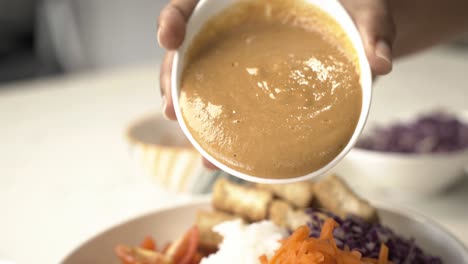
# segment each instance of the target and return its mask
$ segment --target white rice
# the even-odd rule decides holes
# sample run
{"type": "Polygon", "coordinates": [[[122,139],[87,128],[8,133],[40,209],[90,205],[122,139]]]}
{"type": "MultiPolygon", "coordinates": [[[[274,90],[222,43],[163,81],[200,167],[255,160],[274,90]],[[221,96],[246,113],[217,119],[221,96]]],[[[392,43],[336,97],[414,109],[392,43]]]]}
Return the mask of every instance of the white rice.
{"type": "Polygon", "coordinates": [[[260,264],[259,257],[264,254],[269,258],[273,256],[274,252],[278,249],[280,245],[279,241],[287,235],[285,230],[280,228],[270,221],[264,221],[255,223],[248,225],[243,224],[240,220],[233,220],[215,226],[213,230],[223,236],[223,242],[221,243],[217,252],[201,260],[201,264],[240,264],[260,264]]]}

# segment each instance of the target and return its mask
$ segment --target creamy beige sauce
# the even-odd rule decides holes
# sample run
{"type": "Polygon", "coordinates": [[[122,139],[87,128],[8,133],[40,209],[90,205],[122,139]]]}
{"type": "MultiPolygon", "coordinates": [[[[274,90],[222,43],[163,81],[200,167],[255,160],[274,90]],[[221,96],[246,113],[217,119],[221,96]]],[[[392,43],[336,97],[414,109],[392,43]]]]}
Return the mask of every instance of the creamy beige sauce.
{"type": "Polygon", "coordinates": [[[317,9],[303,4],[299,1],[259,0],[239,4],[209,22],[193,42],[183,72],[180,101],[183,118],[194,138],[209,154],[227,166],[250,175],[267,178],[288,178],[301,176],[322,168],[341,152],[353,134],[361,111],[362,94],[354,51],[342,30],[331,18],[317,9]]]}

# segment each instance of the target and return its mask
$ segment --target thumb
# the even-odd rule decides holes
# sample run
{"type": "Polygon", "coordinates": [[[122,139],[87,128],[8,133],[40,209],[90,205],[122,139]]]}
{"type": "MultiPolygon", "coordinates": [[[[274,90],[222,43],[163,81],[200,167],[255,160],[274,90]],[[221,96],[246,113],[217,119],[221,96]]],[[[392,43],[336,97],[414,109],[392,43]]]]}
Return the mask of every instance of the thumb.
{"type": "Polygon", "coordinates": [[[373,72],[376,75],[381,75],[389,73],[392,69],[392,47],[395,36],[395,26],[387,0],[349,0],[344,2],[358,2],[358,4],[347,3],[350,7],[349,11],[354,20],[363,40],[367,57],[373,72]]]}

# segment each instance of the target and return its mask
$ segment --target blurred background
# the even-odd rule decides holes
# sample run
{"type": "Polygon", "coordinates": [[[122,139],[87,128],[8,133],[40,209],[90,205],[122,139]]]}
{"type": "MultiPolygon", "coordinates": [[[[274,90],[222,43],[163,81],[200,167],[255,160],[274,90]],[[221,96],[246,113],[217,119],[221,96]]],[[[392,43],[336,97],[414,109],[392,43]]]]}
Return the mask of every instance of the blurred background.
{"type": "Polygon", "coordinates": [[[155,35],[158,15],[166,1],[160,0],[140,0],[136,1],[120,0],[109,1],[104,0],[0,0],[0,82],[9,82],[21,79],[32,78],[96,69],[119,66],[158,60],[162,54],[162,50],[157,45],[155,35]]]}
{"type": "MultiPolygon", "coordinates": [[[[0,0],[0,82],[8,82],[16,80],[68,73],[155,61],[162,57],[163,51],[157,46],[155,34],[158,15],[166,1],[162,0],[139,0],[135,1],[121,0],[109,1],[105,0],[0,0]]],[[[461,40],[457,42],[462,44],[466,41],[461,40]]]]}

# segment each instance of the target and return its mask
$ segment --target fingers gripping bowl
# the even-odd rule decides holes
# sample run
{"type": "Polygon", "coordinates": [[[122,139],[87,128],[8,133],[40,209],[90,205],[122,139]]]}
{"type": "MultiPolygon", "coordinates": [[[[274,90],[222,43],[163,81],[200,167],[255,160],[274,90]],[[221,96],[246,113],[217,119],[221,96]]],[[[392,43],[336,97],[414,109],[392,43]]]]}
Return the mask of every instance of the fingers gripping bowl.
{"type": "MultiPolygon", "coordinates": [[[[360,37],[351,19],[338,1],[326,1],[318,0],[300,1],[301,5],[313,8],[317,14],[312,21],[298,15],[300,11],[285,17],[299,23],[307,23],[325,26],[332,34],[324,35],[278,23],[273,30],[261,23],[258,29],[266,35],[250,37],[250,26],[240,31],[232,30],[230,35],[223,35],[213,49],[211,41],[206,51],[193,52],[195,44],[203,43],[204,35],[215,37],[222,33],[218,15],[227,11],[235,4],[245,2],[260,4],[263,9],[251,16],[269,18],[269,11],[274,18],[278,8],[270,8],[266,3],[282,1],[240,1],[200,1],[188,23],[186,38],[182,46],[175,55],[172,73],[172,96],[177,117],[183,131],[194,146],[207,160],[228,173],[248,181],[267,183],[280,183],[295,182],[320,176],[332,168],[349,152],[363,128],[368,115],[371,98],[371,73],[360,37]],[[222,103],[189,98],[188,82],[191,70],[202,69],[203,63],[215,65],[213,71],[203,73],[193,72],[193,83],[198,80],[213,79],[212,73],[218,80],[206,96],[224,95],[222,103]],[[224,51],[234,45],[237,36],[245,36],[245,42],[260,46],[258,53],[249,53],[243,48],[232,57],[240,61],[231,61],[224,51]],[[248,62],[258,55],[262,63],[267,63],[266,68],[246,64],[241,58],[246,57],[248,62]],[[316,57],[301,57],[301,47],[295,44],[307,41],[306,47],[319,43],[315,50],[304,49],[302,54],[311,54],[316,57]],[[324,94],[339,107],[317,103],[324,94]],[[220,123],[201,117],[205,112],[207,116],[222,116],[220,123]],[[222,71],[227,64],[245,75],[236,75],[234,70],[222,71]],[[235,85],[228,90],[223,89],[230,80],[235,85]],[[210,63],[206,58],[218,58],[218,64],[210,63]],[[282,72],[289,78],[285,83],[279,76],[282,72]],[[208,134],[215,130],[224,129],[222,134],[208,134]],[[322,131],[321,134],[305,134],[305,132],[322,131]],[[189,112],[187,105],[192,105],[196,111],[189,112]],[[317,89],[313,81],[323,81],[317,89]],[[336,120],[329,117],[329,113],[335,113],[336,120]],[[245,89],[249,94],[239,97],[245,89]],[[326,43],[341,43],[336,47],[326,43]],[[279,109],[269,108],[269,102],[279,109]],[[262,48],[274,53],[264,53],[262,48]],[[328,55],[320,59],[320,54],[328,55]],[[289,86],[292,77],[293,86],[289,86]],[[279,30],[283,35],[276,35],[279,30]]],[[[210,89],[204,81],[199,83],[200,90],[192,90],[192,94],[199,96],[210,89]]],[[[235,11],[229,23],[238,23],[235,11]]],[[[288,2],[294,4],[300,0],[288,2]]],[[[247,20],[256,18],[247,16],[247,20]]]]}

